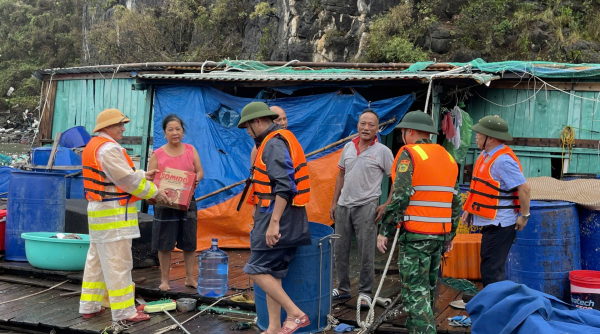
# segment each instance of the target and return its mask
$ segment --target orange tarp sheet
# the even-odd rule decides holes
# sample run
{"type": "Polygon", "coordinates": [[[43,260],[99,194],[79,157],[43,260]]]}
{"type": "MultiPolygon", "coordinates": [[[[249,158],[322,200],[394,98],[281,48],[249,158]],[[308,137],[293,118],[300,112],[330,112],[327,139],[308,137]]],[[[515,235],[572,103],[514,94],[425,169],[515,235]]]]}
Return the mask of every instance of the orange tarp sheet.
{"type": "MultiPolygon", "coordinates": [[[[253,207],[245,203],[239,212],[236,209],[242,193],[220,204],[198,211],[198,227],[197,232],[198,250],[209,249],[212,238],[219,238],[219,247],[226,248],[250,248],[250,234],[253,222],[251,215],[253,207]]],[[[336,178],[339,171],[337,167],[342,149],[309,162],[308,166],[310,178],[311,196],[307,209],[309,221],[330,225],[334,224],[329,215],[329,211],[332,201],[336,178]]]]}

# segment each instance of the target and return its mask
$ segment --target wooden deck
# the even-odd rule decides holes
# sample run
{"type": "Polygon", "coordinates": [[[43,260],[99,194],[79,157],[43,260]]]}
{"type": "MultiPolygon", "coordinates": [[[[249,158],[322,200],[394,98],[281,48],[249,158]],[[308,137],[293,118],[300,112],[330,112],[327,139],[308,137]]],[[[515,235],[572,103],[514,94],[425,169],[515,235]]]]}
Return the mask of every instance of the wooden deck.
{"type": "MultiPolygon", "coordinates": [[[[79,295],[61,296],[61,294],[80,291],[82,272],[49,271],[31,267],[28,263],[5,262],[0,264],[0,328],[9,329],[20,328],[16,331],[31,333],[49,332],[53,329],[58,333],[100,333],[112,322],[109,310],[101,316],[84,321],[78,313],[79,295]],[[52,290],[22,300],[5,303],[14,299],[40,292],[67,279],[68,282],[52,290]]],[[[136,284],[136,295],[142,296],[148,301],[164,297],[176,298],[187,297],[200,299],[199,305],[213,303],[215,299],[198,296],[197,290],[184,286],[185,273],[183,259],[181,253],[173,253],[170,277],[172,290],[168,292],[159,291],[160,275],[158,268],[137,269],[133,270],[134,281],[143,281],[136,284]]],[[[463,293],[438,283],[435,310],[438,333],[470,333],[470,328],[449,327],[446,318],[467,313],[463,310],[458,310],[448,306],[451,301],[461,299],[463,293]]],[[[249,256],[249,250],[226,250],[230,256],[229,280],[230,290],[228,296],[250,288],[252,284],[242,270],[249,256]]],[[[237,321],[231,321],[227,316],[206,314],[186,323],[185,327],[192,333],[242,333],[228,329],[237,321]]],[[[332,313],[341,322],[356,326],[356,308],[358,277],[358,268],[353,267],[351,281],[353,289],[353,297],[345,301],[334,301],[332,313]]],[[[165,314],[152,314],[150,321],[134,324],[124,333],[152,333],[159,329],[174,324],[165,314]]],[[[392,265],[380,296],[391,298],[398,294],[400,287],[397,266],[392,265]]],[[[379,327],[377,333],[408,333],[404,327],[405,315],[401,314],[395,319],[390,319],[379,327]]],[[[386,256],[378,254],[376,260],[376,287],[379,283],[381,271],[385,264],[386,256]]],[[[221,302],[216,306],[233,306],[253,311],[255,307],[251,304],[235,303],[226,300],[221,302]]],[[[171,313],[179,321],[185,321],[195,313],[171,313]]],[[[357,252],[354,248],[351,254],[351,263],[357,263],[357,252]]],[[[243,333],[261,333],[257,326],[243,333]]],[[[376,307],[376,317],[383,312],[383,308],[376,307]]],[[[362,311],[361,320],[365,318],[367,311],[362,311]]],[[[248,289],[247,293],[253,297],[253,292],[248,289]]]]}

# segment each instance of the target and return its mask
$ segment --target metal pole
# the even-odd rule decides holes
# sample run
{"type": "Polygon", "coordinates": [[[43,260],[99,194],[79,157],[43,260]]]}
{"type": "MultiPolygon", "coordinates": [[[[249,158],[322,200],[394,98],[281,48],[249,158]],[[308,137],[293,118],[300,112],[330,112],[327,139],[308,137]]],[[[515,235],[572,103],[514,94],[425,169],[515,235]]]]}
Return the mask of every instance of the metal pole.
{"type": "Polygon", "coordinates": [[[161,310],[170,317],[186,334],[191,334],[188,330],[183,327],[175,318],[171,316],[169,312],[164,309],[161,310]]]}

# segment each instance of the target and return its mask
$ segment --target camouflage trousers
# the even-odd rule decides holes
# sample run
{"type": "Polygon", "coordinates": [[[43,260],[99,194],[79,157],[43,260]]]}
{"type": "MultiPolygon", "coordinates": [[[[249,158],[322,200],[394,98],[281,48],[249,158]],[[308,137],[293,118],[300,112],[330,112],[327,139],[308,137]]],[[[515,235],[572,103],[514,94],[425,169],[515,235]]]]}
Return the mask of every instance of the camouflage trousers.
{"type": "Polygon", "coordinates": [[[435,318],[433,310],[435,291],[441,259],[441,254],[444,242],[437,240],[421,240],[423,241],[403,242],[399,242],[399,255],[398,259],[399,269],[402,281],[402,299],[404,306],[404,310],[407,315],[406,328],[413,334],[436,334],[435,318]]]}

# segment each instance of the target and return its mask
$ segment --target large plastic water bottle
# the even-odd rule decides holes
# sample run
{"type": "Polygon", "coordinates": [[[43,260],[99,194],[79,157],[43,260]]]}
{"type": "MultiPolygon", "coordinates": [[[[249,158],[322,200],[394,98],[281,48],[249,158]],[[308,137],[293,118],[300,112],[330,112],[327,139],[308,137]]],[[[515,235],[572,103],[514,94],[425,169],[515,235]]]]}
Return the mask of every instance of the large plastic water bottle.
{"type": "Polygon", "coordinates": [[[213,238],[211,248],[203,252],[199,256],[199,268],[198,285],[197,290],[200,295],[208,297],[222,297],[227,293],[229,288],[228,283],[228,268],[229,256],[223,251],[218,248],[218,239],[213,238]]]}

